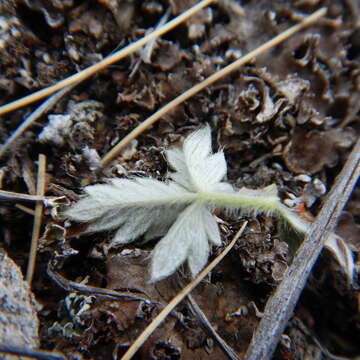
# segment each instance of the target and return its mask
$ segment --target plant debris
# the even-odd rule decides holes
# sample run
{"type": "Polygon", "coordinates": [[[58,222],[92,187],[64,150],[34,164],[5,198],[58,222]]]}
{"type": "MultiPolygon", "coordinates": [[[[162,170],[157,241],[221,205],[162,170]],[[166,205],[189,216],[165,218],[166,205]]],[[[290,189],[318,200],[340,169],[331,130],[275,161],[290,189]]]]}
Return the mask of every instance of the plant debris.
{"type": "MultiPolygon", "coordinates": [[[[360,15],[360,3],[346,0],[302,1],[251,1],[225,0],[207,7],[155,41],[145,61],[141,49],[98,73],[56,99],[1,156],[0,183],[4,197],[1,202],[1,245],[23,271],[28,261],[33,217],[31,213],[36,187],[35,171],[39,153],[47,155],[46,188],[39,246],[32,289],[38,303],[35,311],[30,299],[19,305],[30,305],[34,333],[29,347],[63,352],[68,359],[119,359],[167,303],[190,279],[184,267],[175,274],[154,284],[147,283],[147,262],[157,240],[110,246],[112,234],[107,232],[84,234],[87,226],[70,222],[62,216],[65,207],[80,199],[84,187],[104,183],[107,179],[152,178],[163,182],[169,175],[163,150],[181,145],[189,133],[210,124],[212,148],[223,150],[227,163],[226,182],[237,188],[260,189],[275,183],[282,201],[305,219],[311,220],[320,209],[359,134],[359,104],[360,54],[358,19],[360,15]],[[177,96],[320,8],[327,6],[327,16],[193,96],[162,117],[104,166],[103,158],[114,146],[147,118],[177,96]],[[51,263],[53,272],[88,291],[73,287],[63,288],[46,272],[51,263]],[[114,298],[94,290],[100,289],[138,294],[140,299],[114,298]],[[28,212],[21,210],[25,200],[28,212]]],[[[194,0],[135,1],[91,0],[80,1],[5,0],[0,3],[0,104],[6,104],[57,82],[94,64],[159,27],[163,18],[170,20],[198,2],[194,0]]],[[[268,215],[233,214],[217,209],[214,214],[221,236],[221,243],[225,245],[245,218],[249,220],[248,228],[233,250],[192,293],[193,299],[221,338],[240,358],[244,356],[265,305],[291,263],[301,238],[268,215]]],[[[352,358],[359,356],[359,300],[356,268],[352,281],[335,258],[324,250],[303,293],[293,318],[282,336],[275,357],[281,360],[298,359],[315,354],[327,358],[338,356],[352,358]]],[[[186,301],[177,306],[137,353],[138,359],[228,359],[223,350],[204,327],[198,315],[186,301]]],[[[336,231],[342,240],[334,244],[332,253],[338,253],[340,261],[359,260],[360,189],[356,188],[336,231]]],[[[35,104],[0,116],[0,139],[3,144],[39,105],[35,104]]],[[[221,252],[222,246],[212,248],[210,260],[221,252]]],[[[198,240],[194,224],[193,241],[198,240]]]]}

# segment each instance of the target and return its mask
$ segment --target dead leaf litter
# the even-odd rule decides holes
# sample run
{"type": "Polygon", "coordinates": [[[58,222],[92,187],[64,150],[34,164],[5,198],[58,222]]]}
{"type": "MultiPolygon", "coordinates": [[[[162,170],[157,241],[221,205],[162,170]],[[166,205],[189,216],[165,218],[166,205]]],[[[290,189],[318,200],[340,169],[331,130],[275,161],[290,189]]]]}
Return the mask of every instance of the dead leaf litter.
{"type": "MultiPolygon", "coordinates": [[[[82,195],[82,187],[114,177],[127,178],[136,175],[164,180],[168,171],[163,149],[180,144],[188,134],[206,123],[211,125],[214,148],[224,149],[228,165],[227,181],[238,187],[261,188],[276,182],[283,199],[289,206],[303,206],[304,214],[316,215],[359,134],[359,110],[357,106],[360,80],[360,50],[358,35],[359,3],[349,1],[228,1],[208,7],[156,41],[146,63],[138,52],[107,68],[62,97],[48,113],[41,116],[1,159],[1,188],[13,192],[34,194],[36,187],[35,171],[39,152],[47,156],[46,196],[66,197],[57,208],[44,208],[40,243],[32,289],[38,302],[35,313],[30,294],[25,303],[32,312],[31,340],[22,345],[63,352],[70,359],[119,359],[147,325],[190,278],[185,266],[171,277],[150,285],[146,278],[150,251],[156,242],[138,242],[110,249],[111,231],[81,236],[84,228],[61,217],[62,208],[82,195]],[[177,107],[135,140],[106,167],[101,167],[101,158],[125,136],[151,114],[184,91],[318,9],[320,5],[329,7],[327,16],[311,27],[296,34],[289,40],[252,61],[177,107]],[[117,299],[76,291],[66,291],[46,274],[50,262],[65,279],[85,285],[138,293],[151,302],[117,299]]],[[[100,60],[114,50],[140,38],[151,28],[155,28],[169,8],[171,19],[198,1],[63,1],[4,1],[0,4],[0,95],[4,104],[54,83],[100,60]]],[[[262,215],[251,220],[244,236],[234,249],[191,294],[221,338],[241,357],[245,352],[259,320],[252,303],[261,311],[288,266],[301,238],[281,226],[274,218],[262,215]]],[[[347,357],[359,356],[359,295],[356,289],[356,278],[351,285],[334,258],[324,251],[276,353],[276,359],[300,359],[319,352],[347,357]]],[[[182,302],[149,339],[135,357],[141,359],[227,359],[226,355],[203,328],[187,303],[182,302]]],[[[11,258],[24,270],[28,259],[33,217],[3,200],[0,205],[2,244],[11,258]]],[[[340,221],[338,233],[359,261],[359,192],[356,188],[347,210],[340,221]]],[[[2,144],[31,112],[29,106],[0,117],[0,135],[2,144]]],[[[223,243],[227,243],[243,218],[217,210],[223,243]]],[[[346,253],[339,244],[335,251],[346,253]]],[[[214,248],[212,258],[222,249],[214,248]]]]}

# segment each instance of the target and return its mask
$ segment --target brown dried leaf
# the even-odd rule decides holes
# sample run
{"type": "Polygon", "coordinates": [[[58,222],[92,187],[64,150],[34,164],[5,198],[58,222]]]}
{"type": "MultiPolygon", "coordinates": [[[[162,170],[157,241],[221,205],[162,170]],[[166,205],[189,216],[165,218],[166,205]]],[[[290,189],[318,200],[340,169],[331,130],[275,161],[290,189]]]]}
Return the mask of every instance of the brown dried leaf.
{"type": "Polygon", "coordinates": [[[182,51],[180,49],[179,45],[173,42],[164,40],[158,40],[157,42],[158,48],[155,52],[153,59],[151,64],[159,68],[163,71],[166,72],[171,70],[180,63],[183,57],[182,51]]]}
{"type": "Polygon", "coordinates": [[[280,280],[288,266],[286,261],[288,250],[288,246],[285,242],[275,238],[273,240],[269,234],[264,233],[264,230],[262,229],[258,220],[252,220],[247,227],[246,241],[242,242],[238,245],[238,252],[242,265],[249,274],[252,281],[256,283],[267,282],[271,284],[280,280]]]}
{"type": "Polygon", "coordinates": [[[356,223],[352,214],[345,210],[342,214],[338,223],[336,232],[343,238],[346,243],[352,250],[356,252],[360,252],[360,225],[356,223]]]}
{"type": "Polygon", "coordinates": [[[349,128],[345,129],[334,129],[322,132],[316,130],[308,132],[301,128],[296,128],[290,142],[286,147],[284,151],[283,157],[286,164],[289,169],[294,172],[300,174],[300,173],[313,174],[320,171],[325,167],[333,167],[337,164],[338,158],[338,150],[350,147],[356,138],[354,130],[349,128]]]}

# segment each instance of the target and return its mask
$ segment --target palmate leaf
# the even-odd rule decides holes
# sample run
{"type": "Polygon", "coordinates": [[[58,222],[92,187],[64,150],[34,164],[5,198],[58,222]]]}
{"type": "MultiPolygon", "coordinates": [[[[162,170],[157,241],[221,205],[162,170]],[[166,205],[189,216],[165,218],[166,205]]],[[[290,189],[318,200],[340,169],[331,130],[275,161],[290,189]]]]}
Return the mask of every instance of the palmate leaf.
{"type": "Polygon", "coordinates": [[[153,252],[151,268],[151,278],[155,280],[163,278],[171,274],[187,259],[190,270],[194,277],[206,264],[210,250],[209,245],[209,241],[219,246],[221,242],[218,227],[215,219],[204,205],[201,202],[197,201],[187,207],[179,216],[166,235],[156,246],[153,252]]]}
{"type": "Polygon", "coordinates": [[[170,149],[166,151],[166,157],[174,172],[170,173],[165,183],[151,178],[111,179],[105,184],[99,184],[85,187],[86,196],[65,212],[66,216],[76,221],[89,223],[86,232],[95,232],[117,229],[110,245],[114,246],[131,242],[143,235],[145,240],[165,235],[157,244],[152,252],[150,272],[152,281],[158,281],[170,275],[186,261],[193,277],[206,265],[210,251],[210,244],[221,245],[220,235],[217,223],[210,211],[216,208],[223,208],[232,211],[241,211],[255,213],[264,212],[278,215],[288,221],[290,225],[300,232],[305,233],[310,225],[281,203],[275,185],[259,190],[245,189],[236,190],[229,184],[222,181],[226,175],[227,167],[223,151],[212,153],[210,126],[206,127],[192,133],[185,139],[182,149],[170,149]]]}
{"type": "Polygon", "coordinates": [[[110,245],[125,244],[135,240],[143,234],[146,240],[162,235],[167,232],[166,236],[159,241],[153,252],[151,266],[151,278],[153,282],[170,275],[183,263],[187,260],[191,272],[194,277],[206,264],[210,250],[209,242],[216,245],[221,244],[218,226],[209,209],[213,206],[199,195],[204,192],[215,192],[219,190],[235,194],[234,190],[229,184],[221,182],[226,173],[226,162],[222,151],[212,155],[210,130],[208,126],[191,134],[185,141],[182,149],[171,149],[166,152],[167,159],[175,171],[168,176],[172,179],[165,183],[154,179],[143,178],[127,179],[112,179],[106,184],[101,184],[85,187],[86,196],[64,213],[70,218],[80,222],[90,222],[86,232],[94,232],[117,229],[110,245]]]}

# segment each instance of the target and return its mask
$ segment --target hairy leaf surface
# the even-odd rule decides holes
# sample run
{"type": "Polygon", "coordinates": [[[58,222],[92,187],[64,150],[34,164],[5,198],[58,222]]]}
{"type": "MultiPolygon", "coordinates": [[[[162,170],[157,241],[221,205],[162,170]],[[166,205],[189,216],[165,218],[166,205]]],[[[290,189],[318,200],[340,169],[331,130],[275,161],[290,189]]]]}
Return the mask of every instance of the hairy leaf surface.
{"type": "Polygon", "coordinates": [[[64,213],[70,218],[80,222],[89,222],[86,232],[96,232],[117,229],[110,245],[114,246],[131,242],[143,236],[145,241],[165,235],[158,243],[152,253],[150,270],[152,281],[157,281],[171,275],[182,264],[187,262],[192,276],[196,276],[206,264],[210,251],[210,245],[221,245],[219,228],[211,211],[217,208],[256,214],[260,212],[277,215],[283,218],[298,231],[304,233],[309,229],[310,224],[280,202],[275,184],[259,190],[242,188],[236,191],[230,184],[222,181],[226,175],[227,166],[223,151],[212,153],[210,127],[207,126],[192,133],[185,139],[182,149],[170,149],[166,151],[166,159],[174,171],[169,173],[167,181],[163,182],[151,178],[111,179],[105,184],[99,184],[85,187],[86,196],[64,213]]]}

